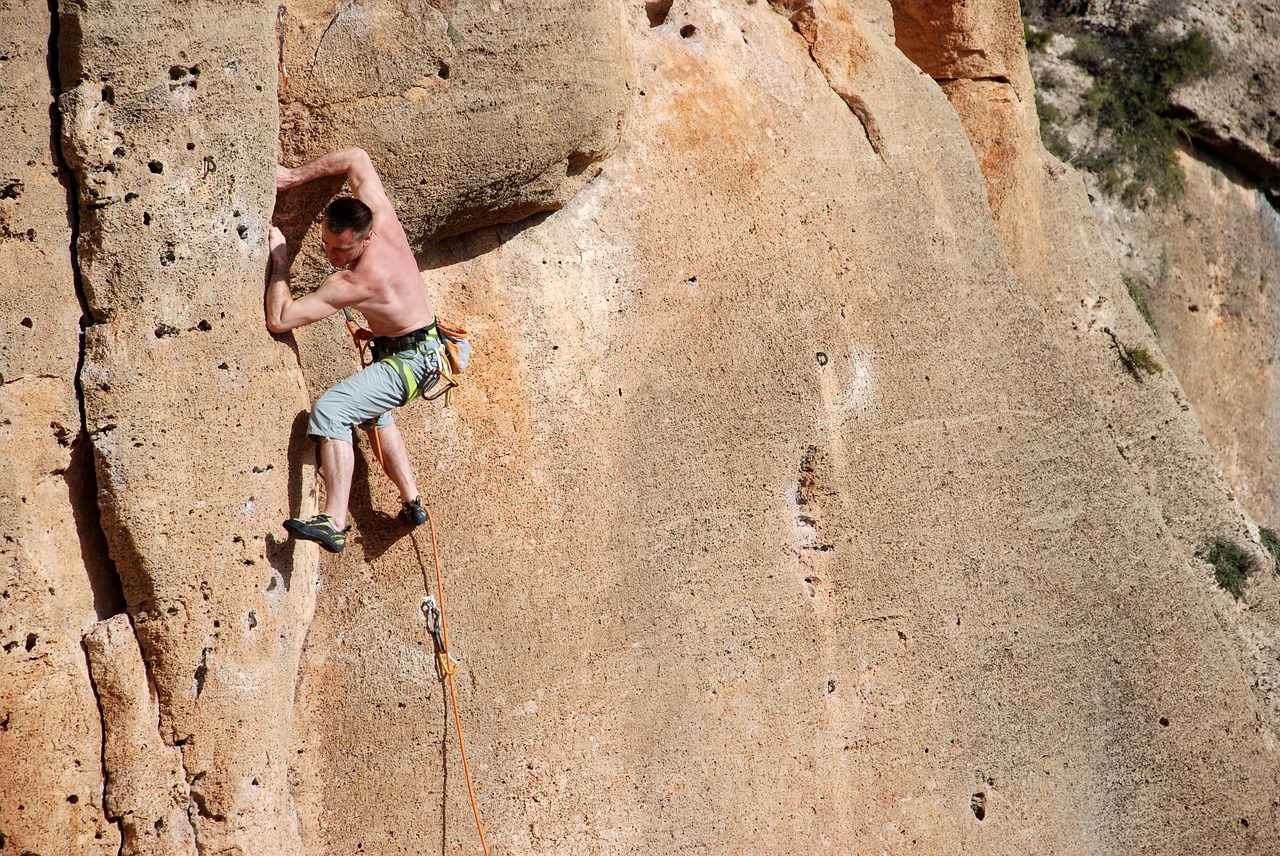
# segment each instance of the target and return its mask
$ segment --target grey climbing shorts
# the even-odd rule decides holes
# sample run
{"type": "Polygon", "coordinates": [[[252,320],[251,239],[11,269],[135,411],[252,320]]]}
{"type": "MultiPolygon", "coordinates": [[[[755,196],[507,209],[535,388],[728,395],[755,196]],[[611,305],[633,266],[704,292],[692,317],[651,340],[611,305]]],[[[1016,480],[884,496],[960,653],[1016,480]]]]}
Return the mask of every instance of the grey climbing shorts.
{"type": "MultiPolygon", "coordinates": [[[[405,402],[405,384],[392,366],[384,362],[376,362],[340,382],[321,395],[313,407],[308,426],[308,434],[314,438],[323,437],[351,442],[354,427],[371,428],[375,421],[379,428],[394,423],[390,411],[405,402]]],[[[409,349],[399,354],[421,378],[437,369],[434,351],[409,349]]]]}

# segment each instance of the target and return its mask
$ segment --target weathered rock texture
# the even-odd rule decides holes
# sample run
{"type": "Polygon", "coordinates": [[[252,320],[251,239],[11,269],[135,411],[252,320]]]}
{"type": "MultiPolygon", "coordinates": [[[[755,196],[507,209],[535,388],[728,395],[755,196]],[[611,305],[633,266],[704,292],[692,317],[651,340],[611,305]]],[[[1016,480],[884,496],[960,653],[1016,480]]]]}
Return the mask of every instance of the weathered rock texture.
{"type": "Polygon", "coordinates": [[[91,555],[101,544],[94,541],[91,465],[78,435],[81,417],[75,390],[80,314],[71,259],[71,222],[49,124],[56,80],[50,75],[48,49],[51,15],[45,2],[22,2],[0,5],[0,125],[6,130],[0,165],[0,699],[0,852],[116,854],[120,837],[103,814],[100,720],[79,638],[98,619],[94,601],[107,613],[119,606],[101,556],[91,555]]]}
{"type": "MultiPolygon", "coordinates": [[[[935,36],[903,47],[923,68],[933,68],[964,124],[983,167],[993,211],[1010,261],[1033,299],[1040,304],[1077,376],[1105,423],[1117,448],[1156,505],[1191,565],[1199,565],[1212,538],[1253,545],[1258,571],[1270,568],[1275,559],[1257,544],[1259,534],[1238,503],[1217,457],[1208,445],[1177,376],[1163,368],[1169,363],[1127,292],[1117,259],[1096,249],[1103,243],[1082,180],[1040,147],[1030,78],[1022,73],[996,97],[973,97],[982,91],[965,82],[1002,77],[1005,69],[1028,67],[1021,28],[999,27],[984,16],[972,15],[934,21],[935,36]],[[1156,355],[1156,372],[1125,363],[1125,349],[1140,348],[1156,355]],[[963,44],[955,60],[936,56],[929,45],[963,44]],[[949,25],[963,29],[959,35],[944,31],[949,25]]],[[[1280,610],[1275,609],[1280,588],[1273,573],[1256,573],[1248,594],[1249,610],[1240,612],[1220,597],[1215,603],[1226,624],[1233,628],[1272,733],[1280,733],[1280,610]]],[[[1008,2],[1002,18],[1014,22],[1014,5],[1008,2]]],[[[1247,206],[1226,206],[1233,211],[1247,210],[1247,206]]]]}
{"type": "MultiPolygon", "coordinates": [[[[606,128],[629,109],[621,146],[560,211],[426,245],[420,261],[443,314],[471,328],[478,351],[454,410],[417,402],[399,414],[439,536],[459,694],[480,809],[493,853],[1217,853],[1270,854],[1280,849],[1277,747],[1262,580],[1235,604],[1188,546],[1201,527],[1250,534],[1172,380],[1126,375],[1101,327],[1156,349],[1100,254],[1078,179],[1039,151],[1012,3],[928,18],[931,4],[678,0],[627,4],[608,61],[593,53],[583,78],[631,81],[630,98],[559,102],[549,126],[606,128]],[[1044,213],[1019,223],[1019,204],[1044,213]]],[[[396,521],[396,494],[363,451],[352,498],[353,540],[339,558],[278,542],[280,517],[314,507],[297,420],[306,400],[355,363],[338,323],[277,343],[260,327],[278,59],[271,7],[231,3],[198,20],[191,5],[65,7],[62,31],[63,141],[79,190],[79,267],[91,317],[80,376],[103,524],[130,613],[96,626],[86,641],[102,708],[106,809],[131,852],[409,854],[477,849],[449,711],[418,604],[435,585],[430,534],[396,521]]],[[[421,145],[378,137],[451,91],[469,117],[555,39],[501,36],[546,21],[529,6],[457,3],[438,13],[421,6],[397,28],[377,3],[286,14],[286,56],[294,76],[280,97],[286,160],[367,141],[411,228],[436,236],[476,215],[466,195],[415,196],[442,176],[421,145]],[[334,82],[288,52],[305,43],[348,64],[354,34],[366,33],[388,94],[358,91],[330,109],[297,93],[334,82]],[[460,48],[404,33],[452,21],[460,48]],[[384,53],[429,58],[416,85],[384,53]],[[481,63],[485,45],[528,45],[481,63]]],[[[452,155],[498,157],[515,200],[541,198],[509,146],[525,117],[500,110],[452,155]]],[[[296,248],[330,187],[276,201],[296,248]]],[[[25,814],[3,813],[4,835],[67,853],[25,814]]],[[[84,656],[67,664],[67,699],[88,687],[84,656]]],[[[324,273],[304,250],[294,284],[305,290],[324,273]]],[[[620,9],[602,2],[580,12],[593,28],[620,9]]]]}
{"type": "MultiPolygon", "coordinates": [[[[297,415],[305,406],[304,389],[294,353],[261,333],[262,293],[277,130],[271,10],[257,3],[220,3],[213,18],[204,4],[125,2],[61,6],[62,149],[75,172],[80,216],[79,270],[93,323],[86,331],[82,382],[87,434],[93,440],[103,524],[160,707],[156,740],[181,749],[182,778],[190,793],[190,830],[202,853],[246,852],[301,853],[286,775],[294,676],[313,601],[314,555],[296,559],[271,533],[308,494],[299,452],[290,453],[297,415]]],[[[146,753],[104,752],[107,781],[146,779],[156,762],[146,753]]],[[[98,685],[137,684],[134,677],[94,673],[98,685]]],[[[106,656],[98,665],[109,672],[116,659],[106,656]]]]}
{"type": "Polygon", "coordinates": [[[1275,362],[1275,341],[1280,332],[1280,319],[1276,315],[1280,272],[1280,215],[1261,190],[1242,173],[1203,153],[1180,157],[1188,189],[1174,205],[1139,211],[1099,204],[1104,241],[1149,302],[1158,336],[1240,501],[1260,523],[1273,528],[1280,522],[1280,462],[1276,458],[1280,412],[1280,379],[1275,362]]]}
{"type": "Polygon", "coordinates": [[[117,853],[120,839],[103,814],[100,719],[79,639],[96,621],[93,592],[76,520],[87,486],[75,458],[83,460],[84,448],[78,445],[75,453],[50,429],[50,421],[66,417],[75,400],[69,381],[32,374],[10,377],[0,391],[0,439],[6,451],[0,467],[0,834],[15,853],[117,853]]]}
{"type": "MultiPolygon", "coordinates": [[[[1192,123],[1179,160],[1188,185],[1183,195],[1130,209],[1114,201],[1085,174],[1103,241],[1131,285],[1151,306],[1156,334],[1236,494],[1258,522],[1273,527],[1280,513],[1280,474],[1273,459],[1276,408],[1271,353],[1274,339],[1272,271],[1280,264],[1280,224],[1276,212],[1276,176],[1280,174],[1280,115],[1274,82],[1280,15],[1269,3],[1186,2],[1157,7],[1144,3],[1099,3],[1085,20],[1091,26],[1123,29],[1155,14],[1165,27],[1177,32],[1196,26],[1217,44],[1221,65],[1213,74],[1174,93],[1174,103],[1192,123]]],[[[1071,41],[1059,35],[1044,53],[1032,55],[1038,77],[1052,83],[1050,101],[1067,117],[1074,114],[1089,80],[1065,58],[1071,41]]],[[[1086,146],[1088,129],[1081,123],[1063,128],[1073,148],[1086,146]]]]}
{"type": "Polygon", "coordinates": [[[560,206],[600,171],[600,163],[617,145],[632,92],[632,51],[619,4],[608,0],[519,0],[498,4],[449,0],[318,2],[289,3],[281,29],[288,82],[282,87],[281,142],[286,163],[297,163],[344,145],[361,145],[387,174],[390,192],[414,242],[494,223],[509,222],[560,206]]]}
{"type": "Polygon", "coordinates": [[[1017,3],[1008,0],[979,4],[942,4],[912,0],[894,2],[896,43],[906,56],[937,81],[957,111],[978,156],[988,187],[988,198],[1010,262],[1020,271],[1044,265],[1045,248],[1042,204],[1045,169],[1040,146],[1032,80],[1027,60],[1017,3]]]}
{"type": "Polygon", "coordinates": [[[118,820],[122,834],[122,854],[196,854],[195,840],[188,814],[191,804],[190,789],[184,773],[181,750],[164,742],[157,730],[160,714],[158,702],[128,616],[120,615],[99,623],[84,639],[105,728],[102,747],[103,765],[109,773],[105,802],[108,815],[118,820]]]}

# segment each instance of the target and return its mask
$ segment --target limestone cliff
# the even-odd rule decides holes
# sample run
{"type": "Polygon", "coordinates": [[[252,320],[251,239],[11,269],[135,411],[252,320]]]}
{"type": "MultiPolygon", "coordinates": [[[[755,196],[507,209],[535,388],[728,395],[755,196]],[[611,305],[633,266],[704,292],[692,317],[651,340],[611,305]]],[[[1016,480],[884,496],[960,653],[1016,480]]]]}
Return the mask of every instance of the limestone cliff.
{"type": "Polygon", "coordinates": [[[1131,374],[1116,349],[1140,343],[1171,364],[1127,298],[1076,174],[1041,149],[1016,4],[714,0],[568,4],[450,2],[319,6],[131,2],[6,6],[0,108],[15,129],[0,177],[0,256],[5,276],[0,420],[11,453],[1,468],[0,853],[478,853],[447,700],[418,604],[436,590],[430,536],[395,520],[396,495],[362,445],[352,506],[356,537],[338,558],[284,539],[282,517],[315,507],[311,449],[299,432],[309,399],[356,364],[339,323],[273,339],[261,326],[266,227],[273,218],[290,234],[297,288],[323,277],[313,219],[332,187],[273,198],[271,168],[343,144],[368,148],[421,248],[422,277],[445,315],[470,327],[478,350],[453,409],[417,402],[397,414],[435,516],[469,757],[492,853],[512,853],[1275,853],[1279,846],[1274,574],[1258,571],[1240,603],[1218,588],[1196,549],[1206,534],[1256,539],[1173,373],[1131,374]]]}

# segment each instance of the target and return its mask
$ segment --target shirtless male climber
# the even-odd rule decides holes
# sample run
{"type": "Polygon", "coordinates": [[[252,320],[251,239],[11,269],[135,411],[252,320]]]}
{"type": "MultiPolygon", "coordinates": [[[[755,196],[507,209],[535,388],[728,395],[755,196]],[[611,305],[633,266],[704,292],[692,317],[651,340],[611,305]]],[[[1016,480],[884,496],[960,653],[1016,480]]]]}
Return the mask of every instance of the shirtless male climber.
{"type": "Polygon", "coordinates": [[[346,307],[360,310],[374,335],[375,362],[328,390],[314,404],[307,433],[319,442],[325,501],[323,512],[309,519],[290,518],[283,525],[297,537],[315,541],[331,552],[340,553],[346,545],[348,503],[354,468],[353,428],[358,425],[371,431],[376,423],[385,472],[401,493],[402,515],[413,527],[427,520],[403,439],[389,412],[406,401],[406,382],[384,358],[393,355],[421,381],[438,370],[440,341],[432,306],[404,231],[368,154],[356,147],[328,154],[296,168],[277,167],[277,191],[286,190],[322,177],[344,175],[354,198],[342,197],[329,204],[320,233],[327,258],[337,270],[313,292],[294,299],[289,286],[289,258],[284,235],[273,226],[270,235],[271,270],[265,296],[266,328],[275,335],[322,319],[346,307]]]}

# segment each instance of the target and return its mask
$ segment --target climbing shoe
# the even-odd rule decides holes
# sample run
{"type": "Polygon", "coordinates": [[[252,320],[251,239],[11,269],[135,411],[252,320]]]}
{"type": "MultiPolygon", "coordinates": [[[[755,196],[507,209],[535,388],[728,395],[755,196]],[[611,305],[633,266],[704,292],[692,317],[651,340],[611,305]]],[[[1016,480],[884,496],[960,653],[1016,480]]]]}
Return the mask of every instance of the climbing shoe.
{"type": "Polygon", "coordinates": [[[284,522],[284,527],[298,538],[314,541],[330,552],[339,554],[345,547],[347,534],[351,529],[350,525],[341,530],[337,529],[331,516],[324,512],[306,520],[291,518],[284,522]]]}
{"type": "Polygon", "coordinates": [[[427,521],[427,514],[420,497],[416,497],[413,501],[402,501],[401,517],[412,526],[416,527],[427,521]]]}

